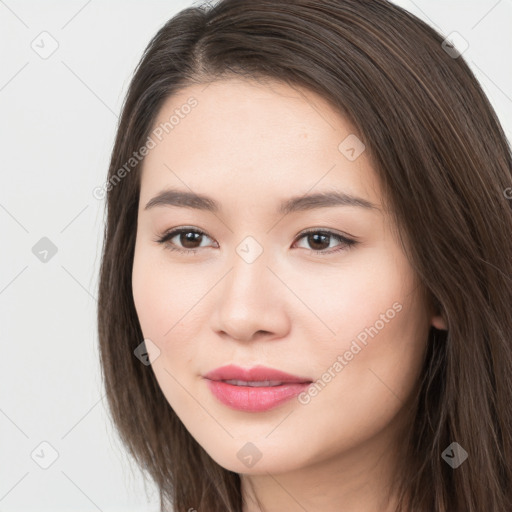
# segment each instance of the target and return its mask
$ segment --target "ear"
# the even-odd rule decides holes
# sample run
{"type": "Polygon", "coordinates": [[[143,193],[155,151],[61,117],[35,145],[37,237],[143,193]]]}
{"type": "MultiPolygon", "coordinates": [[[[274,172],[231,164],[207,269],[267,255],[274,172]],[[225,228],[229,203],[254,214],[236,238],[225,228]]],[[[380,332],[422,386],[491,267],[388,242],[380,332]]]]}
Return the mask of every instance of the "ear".
{"type": "Polygon", "coordinates": [[[439,314],[440,315],[436,315],[431,318],[431,323],[436,329],[441,330],[448,330],[447,323],[443,315],[439,314]]]}
{"type": "Polygon", "coordinates": [[[432,315],[430,320],[432,326],[439,330],[448,330],[448,328],[445,316],[442,310],[442,306],[436,298],[433,298],[431,313],[432,315]]]}

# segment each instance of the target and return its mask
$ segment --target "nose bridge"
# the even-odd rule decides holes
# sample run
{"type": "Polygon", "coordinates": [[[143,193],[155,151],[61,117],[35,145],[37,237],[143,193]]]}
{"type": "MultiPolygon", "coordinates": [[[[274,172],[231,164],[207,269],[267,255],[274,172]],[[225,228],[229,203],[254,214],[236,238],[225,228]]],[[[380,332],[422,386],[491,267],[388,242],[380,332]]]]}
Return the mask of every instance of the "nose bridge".
{"type": "Polygon", "coordinates": [[[275,334],[283,329],[286,323],[286,314],[280,299],[280,295],[274,287],[278,286],[276,278],[267,267],[271,260],[269,251],[263,249],[263,245],[247,236],[237,247],[229,259],[228,264],[231,270],[226,276],[221,288],[217,311],[215,328],[219,331],[223,331],[233,337],[239,339],[250,339],[257,331],[263,331],[275,334]]]}
{"type": "Polygon", "coordinates": [[[262,297],[261,295],[266,288],[268,292],[268,285],[267,280],[272,276],[267,266],[269,262],[269,255],[268,251],[263,250],[263,246],[250,236],[246,238],[236,248],[235,252],[230,259],[232,270],[227,278],[227,282],[224,291],[224,300],[235,300],[243,307],[251,305],[252,308],[259,308],[262,297]]]}

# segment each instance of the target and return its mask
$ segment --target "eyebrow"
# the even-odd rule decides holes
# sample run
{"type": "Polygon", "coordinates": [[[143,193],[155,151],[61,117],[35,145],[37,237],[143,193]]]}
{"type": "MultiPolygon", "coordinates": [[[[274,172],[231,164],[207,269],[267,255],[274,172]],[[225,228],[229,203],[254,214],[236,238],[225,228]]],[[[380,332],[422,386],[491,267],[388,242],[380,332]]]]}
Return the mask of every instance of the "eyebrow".
{"type": "MultiPolygon", "coordinates": [[[[312,194],[293,197],[282,202],[278,209],[278,213],[285,215],[290,213],[328,207],[341,206],[355,206],[370,210],[371,209],[380,210],[375,204],[367,200],[344,192],[330,191],[326,191],[312,194]]],[[[221,210],[220,204],[212,198],[202,194],[174,189],[165,189],[149,200],[144,209],[145,210],[161,206],[174,206],[201,210],[216,213],[221,210]]]]}

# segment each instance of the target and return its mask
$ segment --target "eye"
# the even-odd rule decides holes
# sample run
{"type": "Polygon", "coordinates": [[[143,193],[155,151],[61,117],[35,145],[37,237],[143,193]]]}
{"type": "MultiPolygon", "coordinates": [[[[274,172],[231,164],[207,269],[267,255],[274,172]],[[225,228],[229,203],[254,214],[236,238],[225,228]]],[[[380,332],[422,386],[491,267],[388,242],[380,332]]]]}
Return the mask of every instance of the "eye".
{"type": "Polygon", "coordinates": [[[199,247],[203,246],[202,243],[205,238],[211,238],[202,231],[192,228],[182,227],[167,232],[161,237],[156,240],[156,242],[160,243],[170,250],[185,254],[196,253],[199,247]],[[179,243],[183,244],[182,247],[177,246],[175,242],[172,242],[173,237],[178,239],[179,243]]]}
{"type": "Polygon", "coordinates": [[[297,240],[305,239],[308,244],[314,248],[309,251],[322,256],[345,250],[359,243],[355,240],[334,232],[328,230],[310,229],[300,235],[297,240]],[[341,244],[332,250],[326,251],[325,249],[330,247],[332,239],[337,241],[341,244]]]}
{"type": "MultiPolygon", "coordinates": [[[[357,244],[357,241],[340,234],[327,230],[322,230],[315,228],[301,233],[295,242],[305,239],[312,248],[310,252],[317,255],[325,255],[335,253],[349,248],[357,244]],[[332,240],[338,241],[339,245],[333,249],[326,251],[331,245],[332,240]]],[[[199,248],[208,246],[202,243],[207,238],[211,238],[202,231],[194,228],[182,227],[168,231],[154,241],[164,245],[167,249],[184,254],[193,254],[197,252],[199,248]],[[171,241],[176,238],[177,242],[171,241]],[[177,243],[181,244],[181,248],[177,243]]]]}

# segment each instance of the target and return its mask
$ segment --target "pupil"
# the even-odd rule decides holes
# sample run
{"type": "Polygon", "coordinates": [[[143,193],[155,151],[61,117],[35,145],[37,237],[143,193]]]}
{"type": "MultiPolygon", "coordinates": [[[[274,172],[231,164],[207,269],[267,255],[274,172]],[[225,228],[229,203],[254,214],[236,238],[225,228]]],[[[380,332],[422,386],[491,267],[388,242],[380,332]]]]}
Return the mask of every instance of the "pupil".
{"type": "Polygon", "coordinates": [[[325,245],[325,247],[316,247],[318,249],[324,249],[329,246],[329,242],[321,244],[323,243],[317,239],[320,239],[318,238],[328,239],[330,235],[314,234],[308,236],[308,242],[314,249],[316,244],[320,243],[320,245],[325,245]]]}
{"type": "Polygon", "coordinates": [[[185,248],[195,248],[194,243],[198,241],[196,240],[202,236],[198,233],[190,232],[186,232],[188,233],[182,233],[181,235],[181,239],[180,241],[185,248]],[[186,245],[190,243],[192,244],[192,246],[186,245]]]}

